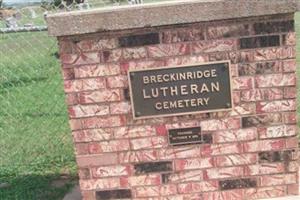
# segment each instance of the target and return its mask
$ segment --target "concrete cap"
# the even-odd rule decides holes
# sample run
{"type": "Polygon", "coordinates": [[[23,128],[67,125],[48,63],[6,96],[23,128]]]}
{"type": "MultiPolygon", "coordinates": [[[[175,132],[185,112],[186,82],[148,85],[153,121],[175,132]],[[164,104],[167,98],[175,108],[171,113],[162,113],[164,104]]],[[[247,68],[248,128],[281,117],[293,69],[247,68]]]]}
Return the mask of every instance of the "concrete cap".
{"type": "Polygon", "coordinates": [[[238,18],[289,13],[293,13],[297,11],[299,4],[299,0],[182,0],[178,1],[173,1],[157,3],[138,5],[122,6],[70,12],[51,14],[47,16],[48,30],[50,36],[61,36],[82,34],[109,31],[130,29],[178,24],[201,22],[217,20],[238,18]]]}

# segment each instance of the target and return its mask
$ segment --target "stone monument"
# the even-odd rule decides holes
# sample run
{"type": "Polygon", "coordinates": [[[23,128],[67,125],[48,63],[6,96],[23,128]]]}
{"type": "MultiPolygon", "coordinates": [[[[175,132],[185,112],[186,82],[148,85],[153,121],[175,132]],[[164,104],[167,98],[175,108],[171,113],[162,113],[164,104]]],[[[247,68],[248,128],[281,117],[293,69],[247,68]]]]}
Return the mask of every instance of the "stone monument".
{"type": "Polygon", "coordinates": [[[54,14],[47,16],[49,34],[58,38],[66,98],[75,148],[82,194],[85,200],[130,199],[141,200],[145,199],[176,200],[242,200],[297,195],[299,186],[298,177],[298,144],[296,118],[296,38],[294,20],[294,14],[297,10],[297,0],[191,0],[160,3],[54,14]]]}

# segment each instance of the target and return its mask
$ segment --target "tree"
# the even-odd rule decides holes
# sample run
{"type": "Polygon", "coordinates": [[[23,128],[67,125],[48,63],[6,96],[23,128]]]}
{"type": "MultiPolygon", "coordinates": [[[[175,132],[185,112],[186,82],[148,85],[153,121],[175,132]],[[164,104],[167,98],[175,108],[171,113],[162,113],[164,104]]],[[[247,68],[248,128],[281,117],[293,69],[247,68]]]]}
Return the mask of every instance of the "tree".
{"type": "Polygon", "coordinates": [[[3,0],[0,0],[0,8],[2,8],[2,6],[3,0]]]}

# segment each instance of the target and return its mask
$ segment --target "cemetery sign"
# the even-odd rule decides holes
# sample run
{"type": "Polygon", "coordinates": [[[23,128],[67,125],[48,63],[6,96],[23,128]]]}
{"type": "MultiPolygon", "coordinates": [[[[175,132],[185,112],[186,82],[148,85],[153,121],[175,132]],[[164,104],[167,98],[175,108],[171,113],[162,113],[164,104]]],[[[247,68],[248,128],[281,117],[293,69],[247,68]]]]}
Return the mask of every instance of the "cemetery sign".
{"type": "Polygon", "coordinates": [[[130,70],[128,73],[131,101],[133,108],[133,117],[136,119],[147,118],[159,116],[169,116],[189,114],[204,112],[208,112],[226,110],[232,109],[231,79],[230,70],[230,62],[226,61],[220,62],[183,66],[170,67],[138,70],[130,70]]]}

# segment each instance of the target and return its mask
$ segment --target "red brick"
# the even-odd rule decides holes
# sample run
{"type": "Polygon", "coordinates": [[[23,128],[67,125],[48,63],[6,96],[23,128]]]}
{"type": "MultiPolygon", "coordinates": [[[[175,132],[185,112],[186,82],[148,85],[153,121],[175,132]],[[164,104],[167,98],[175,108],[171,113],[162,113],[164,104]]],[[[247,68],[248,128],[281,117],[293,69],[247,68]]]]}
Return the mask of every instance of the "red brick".
{"type": "Polygon", "coordinates": [[[274,175],[262,176],[260,182],[261,180],[261,186],[268,186],[281,185],[292,184],[297,183],[297,175],[294,173],[290,174],[280,174],[274,175]]]}
{"type": "Polygon", "coordinates": [[[285,87],[284,90],[284,98],[287,99],[296,98],[297,96],[297,88],[295,87],[285,87]]]}
{"type": "Polygon", "coordinates": [[[249,197],[249,199],[263,199],[267,198],[280,197],[285,195],[286,187],[284,186],[277,186],[273,187],[268,187],[253,189],[247,189],[245,192],[247,197],[249,197]]]}
{"type": "Polygon", "coordinates": [[[85,155],[89,154],[89,148],[87,143],[79,143],[75,144],[75,154],[78,155],[85,155]]]}
{"type": "Polygon", "coordinates": [[[148,138],[144,138],[136,139],[132,139],[130,142],[133,150],[145,149],[160,148],[166,147],[168,143],[167,142],[165,137],[152,137],[148,138]]]}
{"type": "Polygon", "coordinates": [[[71,54],[63,53],[61,54],[60,55],[60,59],[62,64],[70,65],[75,64],[76,60],[78,60],[79,55],[77,54],[71,54]]]}
{"type": "Polygon", "coordinates": [[[79,101],[78,97],[76,93],[68,93],[70,94],[65,94],[66,98],[65,100],[67,105],[74,105],[79,103],[79,101]]]}
{"type": "Polygon", "coordinates": [[[280,73],[283,71],[282,68],[282,63],[279,61],[263,61],[265,62],[251,63],[241,63],[237,66],[239,66],[238,71],[240,76],[245,76],[247,75],[252,76],[258,74],[265,74],[280,73]]]}
{"type": "Polygon", "coordinates": [[[254,62],[255,60],[255,51],[241,51],[237,52],[229,52],[229,57],[231,61],[231,62],[236,63],[237,63],[254,62]]]}
{"type": "Polygon", "coordinates": [[[134,151],[120,152],[118,156],[119,156],[119,159],[120,163],[132,163],[145,162],[149,162],[158,160],[157,152],[153,150],[147,150],[141,151],[141,150],[139,151],[134,151]]]}
{"type": "Polygon", "coordinates": [[[131,175],[131,170],[129,166],[115,165],[113,166],[104,166],[100,167],[92,168],[92,173],[93,177],[98,178],[108,177],[119,176],[126,176],[131,175]]]}
{"type": "Polygon", "coordinates": [[[167,58],[165,62],[166,62],[166,66],[170,66],[187,65],[197,64],[201,63],[208,62],[208,59],[209,60],[207,55],[194,55],[192,56],[179,56],[168,58],[167,58]]]}
{"type": "Polygon", "coordinates": [[[107,39],[100,39],[97,43],[97,47],[98,45],[99,50],[112,49],[117,48],[118,46],[118,42],[116,38],[109,38],[107,39]]]}
{"type": "Polygon", "coordinates": [[[258,101],[275,100],[283,99],[283,93],[282,89],[276,88],[269,88],[267,89],[254,89],[241,91],[241,100],[247,102],[258,101]]]}
{"type": "Polygon", "coordinates": [[[69,107],[69,116],[72,118],[78,118],[95,116],[99,116],[108,115],[109,113],[109,106],[105,105],[75,105],[77,106],[73,106],[69,107]]]}
{"type": "Polygon", "coordinates": [[[247,152],[252,152],[269,151],[273,151],[280,150],[284,148],[285,148],[285,140],[283,139],[274,139],[272,140],[262,140],[250,142],[245,143],[244,146],[244,151],[247,152]]]}
{"type": "Polygon", "coordinates": [[[86,65],[74,68],[75,77],[77,78],[81,78],[98,77],[105,76],[116,75],[120,74],[120,66],[117,64],[103,64],[99,65],[86,65]]]}
{"type": "Polygon", "coordinates": [[[203,199],[202,194],[198,193],[193,193],[195,194],[186,194],[181,196],[169,197],[171,198],[166,200],[201,200],[203,199]]]}
{"type": "Polygon", "coordinates": [[[145,137],[152,136],[156,135],[156,132],[154,127],[153,126],[145,125],[144,126],[126,127],[121,127],[115,128],[114,133],[114,137],[116,138],[120,138],[120,139],[124,138],[128,138],[145,137]]]}
{"type": "Polygon", "coordinates": [[[233,77],[237,77],[238,75],[238,65],[236,64],[231,64],[230,67],[231,76],[233,77]]]}
{"type": "Polygon", "coordinates": [[[263,164],[255,165],[251,165],[245,166],[245,175],[247,176],[260,175],[269,174],[273,174],[284,173],[285,171],[285,167],[283,163],[265,163],[263,164]]]}
{"type": "Polygon", "coordinates": [[[279,125],[281,126],[276,126],[260,128],[259,127],[258,131],[260,138],[264,139],[267,138],[271,138],[284,137],[296,135],[297,129],[297,127],[292,125],[291,126],[283,125],[279,125]]]}
{"type": "Polygon", "coordinates": [[[179,43],[177,44],[169,44],[159,45],[148,47],[148,51],[149,57],[161,57],[176,56],[189,54],[190,50],[190,46],[187,44],[183,44],[179,43]]]}
{"type": "Polygon", "coordinates": [[[194,170],[192,171],[188,171],[177,173],[173,173],[169,175],[168,182],[173,183],[181,183],[195,181],[202,181],[203,179],[203,171],[201,170],[194,170]]]}
{"type": "Polygon", "coordinates": [[[128,80],[127,76],[121,75],[117,76],[113,76],[107,77],[107,87],[112,88],[127,88],[128,86],[128,80]]]}
{"type": "Polygon", "coordinates": [[[119,101],[121,100],[121,96],[120,91],[116,89],[110,90],[105,89],[103,90],[88,92],[83,92],[79,94],[80,103],[84,104],[89,103],[97,103],[106,102],[119,101]]]}
{"type": "Polygon", "coordinates": [[[252,77],[234,77],[232,82],[233,84],[232,86],[234,90],[239,90],[252,89],[254,86],[254,78],[252,77]]]}
{"type": "Polygon", "coordinates": [[[241,144],[237,143],[229,143],[227,144],[219,144],[207,145],[201,146],[201,155],[207,157],[207,156],[216,155],[222,155],[229,154],[242,153],[243,151],[243,147],[241,144]]]}
{"type": "Polygon", "coordinates": [[[225,24],[225,23],[221,25],[213,25],[208,27],[207,36],[210,39],[214,39],[230,37],[239,36],[249,35],[251,32],[251,26],[248,24],[225,24]]]}
{"type": "Polygon", "coordinates": [[[82,40],[76,43],[77,48],[79,48],[81,52],[94,51],[100,50],[99,49],[97,44],[97,40],[95,39],[86,39],[82,40]]]}
{"type": "Polygon", "coordinates": [[[260,49],[255,51],[255,55],[254,56],[256,61],[273,60],[275,60],[279,58],[280,57],[281,49],[277,48],[274,48],[270,49],[260,49]]]}
{"type": "Polygon", "coordinates": [[[127,71],[130,70],[145,69],[156,68],[165,66],[165,62],[161,60],[143,60],[139,61],[129,61],[121,64],[122,74],[127,74],[127,71]]]}
{"type": "Polygon", "coordinates": [[[122,61],[122,49],[115,49],[111,50],[107,50],[102,52],[102,57],[103,62],[118,62],[122,61]]]}
{"type": "Polygon", "coordinates": [[[287,138],[286,141],[286,148],[298,148],[299,146],[299,140],[297,136],[291,138],[287,138]]]}
{"type": "Polygon", "coordinates": [[[160,136],[164,136],[167,135],[168,132],[165,125],[163,124],[164,125],[159,125],[155,126],[156,134],[160,136]]]}
{"type": "Polygon", "coordinates": [[[164,185],[160,186],[151,186],[141,187],[137,187],[134,189],[135,193],[135,197],[159,197],[173,195],[177,194],[177,189],[176,185],[164,185]]]}
{"type": "Polygon", "coordinates": [[[258,76],[255,79],[257,87],[263,88],[264,87],[273,87],[288,86],[292,86],[296,85],[296,78],[295,74],[266,74],[258,76]]]}
{"type": "Polygon", "coordinates": [[[147,56],[147,51],[145,47],[136,47],[134,48],[124,48],[122,54],[123,52],[123,59],[126,60],[130,60],[146,58],[147,56]]]}
{"type": "Polygon", "coordinates": [[[94,117],[86,118],[82,119],[82,127],[86,129],[93,128],[105,128],[121,126],[123,125],[123,121],[121,117],[117,116],[112,116],[108,117],[102,116],[104,117],[94,117]]]}
{"type": "Polygon", "coordinates": [[[59,39],[59,53],[62,54],[67,54],[78,53],[78,49],[77,51],[76,46],[74,42],[70,40],[66,39],[59,39]]]}
{"type": "Polygon", "coordinates": [[[194,169],[201,169],[214,167],[214,165],[213,158],[195,158],[191,159],[184,159],[176,160],[175,163],[175,168],[178,172],[179,171],[194,169]]]}
{"type": "Polygon", "coordinates": [[[285,45],[291,46],[295,46],[296,44],[296,33],[294,32],[290,32],[286,34],[285,37],[285,45]]]}
{"type": "Polygon", "coordinates": [[[128,178],[129,185],[132,187],[136,186],[140,186],[155,185],[153,186],[162,184],[161,183],[161,175],[159,174],[151,174],[147,175],[137,176],[132,176],[128,178]]]}
{"type": "Polygon", "coordinates": [[[296,124],[297,120],[297,116],[295,112],[287,112],[282,114],[283,116],[283,122],[289,124],[296,124]]]}
{"type": "Polygon", "coordinates": [[[283,68],[284,72],[295,72],[296,70],[297,64],[295,59],[291,59],[293,60],[286,60],[282,61],[283,68]]]}
{"type": "Polygon", "coordinates": [[[244,165],[255,164],[258,160],[257,155],[255,154],[235,154],[237,155],[233,155],[219,156],[215,158],[216,162],[216,166],[220,167],[231,166],[240,165],[244,165]]]}
{"type": "Polygon", "coordinates": [[[242,92],[238,91],[232,91],[232,96],[233,102],[236,106],[237,105],[240,103],[241,98],[241,94],[240,93],[242,92]]]}
{"type": "Polygon", "coordinates": [[[92,90],[103,89],[106,87],[106,83],[104,78],[96,78],[92,79],[88,79],[72,80],[65,80],[64,83],[64,88],[66,93],[76,92],[87,91],[92,90]]]}
{"type": "Polygon", "coordinates": [[[63,79],[66,80],[74,79],[75,77],[74,68],[63,68],[62,71],[63,79]]]}
{"type": "Polygon", "coordinates": [[[81,190],[99,190],[116,188],[120,187],[120,179],[118,178],[107,178],[103,179],[92,179],[82,180],[84,179],[79,180],[79,182],[81,190]]]}
{"type": "Polygon", "coordinates": [[[81,120],[77,119],[71,119],[70,118],[69,123],[71,130],[77,130],[82,129],[82,125],[81,120]]]}
{"type": "Polygon", "coordinates": [[[296,110],[296,101],[294,100],[281,100],[281,101],[263,102],[258,102],[257,105],[257,113],[262,113],[275,112],[292,111],[296,110]]]}
{"type": "Polygon", "coordinates": [[[80,179],[90,179],[91,177],[91,173],[89,168],[82,168],[78,169],[78,175],[80,179]]]}
{"type": "Polygon", "coordinates": [[[187,158],[200,157],[201,155],[200,148],[196,146],[182,146],[184,147],[170,148],[165,148],[158,151],[159,158],[165,160],[180,158],[187,158]]]}
{"type": "Polygon", "coordinates": [[[294,46],[290,46],[288,47],[284,47],[282,48],[280,54],[281,52],[280,57],[282,59],[295,59],[296,57],[296,47],[294,46]]]}
{"type": "Polygon", "coordinates": [[[231,60],[231,62],[234,63],[236,63],[236,61],[233,61],[234,60],[236,59],[237,55],[235,52],[214,52],[212,53],[208,53],[209,61],[211,62],[218,61],[231,60]],[[230,55],[231,53],[235,55],[234,56],[233,60],[232,60],[231,59],[230,55]]]}
{"type": "Polygon", "coordinates": [[[228,39],[224,40],[217,40],[207,41],[203,41],[192,43],[192,52],[195,53],[208,53],[212,52],[229,51],[233,51],[237,49],[237,40],[231,39],[228,39]]]}
{"type": "Polygon", "coordinates": [[[118,163],[118,159],[117,154],[108,153],[108,154],[91,155],[83,156],[77,156],[76,159],[78,167],[86,167],[99,166],[110,165],[114,165],[118,163]]]}
{"type": "Polygon", "coordinates": [[[178,191],[180,194],[197,193],[200,191],[203,192],[218,190],[218,182],[216,181],[204,181],[202,182],[197,182],[187,183],[183,183],[178,185],[178,191]]]}
{"type": "Polygon", "coordinates": [[[118,103],[114,103],[110,104],[109,109],[110,109],[110,113],[114,115],[115,114],[126,114],[131,113],[131,104],[128,102],[122,102],[118,103]]]}
{"type": "Polygon", "coordinates": [[[83,65],[92,64],[96,64],[100,63],[101,59],[100,53],[96,52],[85,52],[87,53],[82,53],[78,54],[76,60],[75,58],[74,62],[68,64],[77,65],[83,65]]]}
{"type": "Polygon", "coordinates": [[[287,188],[287,194],[290,195],[299,195],[299,184],[291,184],[293,185],[288,185],[287,188]]]}
{"type": "Polygon", "coordinates": [[[240,190],[242,189],[238,190],[234,190],[218,192],[212,192],[204,193],[203,195],[203,199],[206,200],[240,200],[245,199],[244,190],[240,190]]]}
{"type": "Polygon", "coordinates": [[[289,162],[288,165],[288,172],[298,172],[299,168],[299,165],[297,161],[291,161],[293,162],[289,162]]]}
{"type": "Polygon", "coordinates": [[[229,167],[227,168],[219,168],[205,169],[204,172],[204,178],[205,180],[212,179],[218,179],[229,178],[243,176],[244,174],[244,168],[242,167],[229,167]]]}
{"type": "Polygon", "coordinates": [[[214,133],[213,134],[213,139],[214,143],[222,143],[240,141],[253,140],[257,138],[257,132],[256,128],[247,128],[245,129],[232,130],[218,131],[214,133]]]}
{"type": "Polygon", "coordinates": [[[241,124],[239,123],[241,123],[239,118],[229,118],[225,119],[219,119],[221,120],[214,119],[205,121],[201,121],[200,124],[202,132],[203,131],[214,131],[219,130],[232,129],[236,129],[240,128],[241,124]]]}
{"type": "Polygon", "coordinates": [[[97,154],[107,152],[116,152],[125,151],[130,149],[129,142],[128,140],[110,140],[112,141],[108,141],[89,143],[88,145],[90,154],[97,154]]]}
{"type": "Polygon", "coordinates": [[[174,43],[181,42],[192,41],[203,40],[204,38],[204,31],[203,27],[194,27],[196,28],[188,27],[184,27],[186,28],[179,29],[175,29],[167,30],[162,32],[162,43],[174,43]]]}
{"type": "Polygon", "coordinates": [[[72,133],[74,141],[77,142],[87,142],[98,141],[109,140],[113,138],[113,133],[111,129],[89,129],[87,130],[75,131],[72,133]]]}
{"type": "Polygon", "coordinates": [[[166,127],[168,130],[173,129],[178,129],[187,128],[199,126],[199,121],[193,120],[188,121],[190,122],[182,122],[172,123],[166,124],[166,127]]]}

